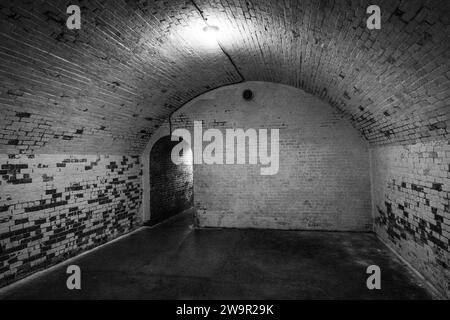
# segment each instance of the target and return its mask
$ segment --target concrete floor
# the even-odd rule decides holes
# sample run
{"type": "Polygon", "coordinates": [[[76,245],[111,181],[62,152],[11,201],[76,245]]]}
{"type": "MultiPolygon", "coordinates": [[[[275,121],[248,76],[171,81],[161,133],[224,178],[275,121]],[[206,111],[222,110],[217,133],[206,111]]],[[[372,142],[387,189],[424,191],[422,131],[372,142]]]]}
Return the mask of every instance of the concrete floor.
{"type": "Polygon", "coordinates": [[[66,264],[0,293],[0,298],[7,299],[431,299],[430,295],[421,285],[417,278],[372,234],[356,233],[290,231],[272,230],[202,229],[193,229],[191,214],[183,214],[168,222],[153,228],[144,228],[126,237],[83,256],[69,263],[80,266],[82,289],[69,291],[66,287],[66,264]],[[368,290],[366,286],[366,267],[373,264],[381,266],[381,290],[368,290]]]}

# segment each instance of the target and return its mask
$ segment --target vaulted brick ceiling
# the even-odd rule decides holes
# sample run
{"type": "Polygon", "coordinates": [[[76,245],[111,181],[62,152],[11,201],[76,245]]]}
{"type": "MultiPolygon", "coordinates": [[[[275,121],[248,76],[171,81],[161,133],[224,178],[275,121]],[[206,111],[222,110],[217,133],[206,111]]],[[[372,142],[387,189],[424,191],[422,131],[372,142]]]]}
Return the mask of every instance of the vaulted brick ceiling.
{"type": "Polygon", "coordinates": [[[7,154],[68,152],[73,153],[140,153],[153,131],[175,110],[194,97],[213,88],[246,80],[272,81],[295,86],[319,96],[341,111],[372,144],[411,142],[424,139],[449,138],[450,124],[449,1],[374,1],[382,10],[382,30],[367,30],[366,23],[368,1],[193,0],[137,1],[132,0],[52,1],[22,1],[1,2],[0,19],[0,151],[7,154]],[[80,30],[67,30],[66,25],[66,7],[71,4],[80,4],[82,25],[80,30]],[[218,42],[205,41],[202,29],[207,23],[219,27],[218,42]]]}

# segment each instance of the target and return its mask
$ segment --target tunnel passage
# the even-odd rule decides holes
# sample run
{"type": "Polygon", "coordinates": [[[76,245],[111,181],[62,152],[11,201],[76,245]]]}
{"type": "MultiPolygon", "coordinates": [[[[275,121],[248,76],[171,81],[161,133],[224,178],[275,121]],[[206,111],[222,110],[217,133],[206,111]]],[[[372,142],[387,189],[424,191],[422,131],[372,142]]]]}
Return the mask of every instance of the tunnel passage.
{"type": "MultiPolygon", "coordinates": [[[[141,171],[141,158],[150,157],[149,141],[170,116],[175,122],[174,114],[192,99],[212,90],[249,81],[272,82],[299,88],[329,104],[334,110],[330,119],[317,116],[305,126],[300,111],[310,114],[306,106],[291,105],[297,117],[287,114],[280,120],[269,105],[265,110],[251,108],[262,101],[260,91],[255,90],[253,99],[244,101],[241,90],[235,92],[243,108],[230,115],[229,102],[223,103],[205,118],[209,127],[248,125],[243,117],[255,114],[269,115],[252,125],[257,128],[282,127],[294,128],[282,146],[291,156],[282,158],[280,174],[265,180],[253,174],[253,167],[232,172],[211,170],[209,166],[195,167],[195,202],[203,221],[245,227],[256,223],[265,227],[305,226],[312,228],[355,225],[373,231],[415,268],[443,294],[450,299],[450,116],[449,1],[429,0],[408,1],[400,0],[379,0],[382,20],[381,29],[373,30],[366,27],[368,1],[227,0],[117,1],[83,1],[81,30],[67,30],[67,1],[2,1],[0,13],[0,178],[0,286],[130,231],[140,224],[142,216],[150,217],[150,170],[141,171]],[[368,144],[363,154],[349,139],[331,140],[340,137],[325,129],[338,123],[333,118],[346,120],[356,128],[368,144]],[[203,32],[206,26],[218,27],[213,40],[203,32]],[[353,154],[366,157],[352,162],[346,156],[353,154]],[[309,145],[295,135],[309,134],[309,145]],[[78,231],[70,230],[73,220],[78,231]]],[[[155,219],[162,208],[169,212],[175,203],[160,196],[162,200],[152,214],[155,219]]],[[[171,195],[170,184],[161,182],[160,191],[171,195]]]]}
{"type": "MultiPolygon", "coordinates": [[[[222,157],[222,164],[195,163],[194,168],[195,209],[196,223],[198,227],[253,228],[368,231],[373,227],[370,211],[370,186],[368,145],[353,127],[346,121],[327,103],[300,89],[280,84],[256,81],[247,81],[243,83],[215,89],[193,100],[171,115],[171,123],[167,122],[159,128],[156,134],[164,135],[177,129],[191,129],[191,137],[196,136],[192,125],[201,121],[204,134],[210,129],[217,130],[223,138],[222,147],[217,147],[218,158],[222,157]],[[279,170],[272,176],[261,175],[261,168],[270,166],[262,163],[260,157],[256,164],[227,164],[225,159],[227,140],[227,131],[235,129],[250,130],[266,130],[271,135],[274,129],[279,130],[279,170]],[[245,90],[253,92],[251,100],[244,99],[245,90]]],[[[204,137],[203,158],[210,145],[204,137]]],[[[259,149],[247,141],[246,151],[259,149]]],[[[272,143],[269,139],[268,149],[272,150],[272,143]]],[[[193,144],[195,150],[197,143],[194,137],[193,144]]]]}
{"type": "Polygon", "coordinates": [[[192,153],[180,154],[181,163],[177,165],[172,162],[171,157],[171,153],[173,148],[179,141],[171,141],[171,136],[165,136],[157,141],[151,150],[150,155],[150,218],[148,225],[156,224],[192,207],[193,201],[193,178],[192,153]]]}

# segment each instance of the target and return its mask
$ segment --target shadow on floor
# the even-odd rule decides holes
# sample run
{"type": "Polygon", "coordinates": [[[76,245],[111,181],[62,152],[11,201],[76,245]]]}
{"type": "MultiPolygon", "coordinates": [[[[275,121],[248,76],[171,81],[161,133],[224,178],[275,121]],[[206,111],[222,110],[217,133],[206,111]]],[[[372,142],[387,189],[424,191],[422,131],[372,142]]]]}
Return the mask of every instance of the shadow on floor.
{"type": "Polygon", "coordinates": [[[268,230],[211,229],[193,229],[191,214],[183,214],[168,222],[153,228],[144,228],[129,236],[70,262],[81,267],[81,290],[67,290],[66,285],[68,263],[0,294],[2,299],[431,299],[431,295],[423,288],[418,280],[373,234],[359,233],[268,230]],[[366,286],[366,267],[373,264],[381,267],[381,290],[368,290],[366,286]]]}

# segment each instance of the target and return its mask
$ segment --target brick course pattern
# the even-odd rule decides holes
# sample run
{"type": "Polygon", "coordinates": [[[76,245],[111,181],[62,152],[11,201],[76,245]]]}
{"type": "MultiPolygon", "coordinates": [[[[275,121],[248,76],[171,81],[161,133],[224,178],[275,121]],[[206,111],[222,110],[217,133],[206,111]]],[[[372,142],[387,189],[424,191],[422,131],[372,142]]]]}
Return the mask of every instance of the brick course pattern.
{"type": "MultiPolygon", "coordinates": [[[[313,96],[293,87],[271,83],[257,82],[246,82],[241,84],[220,88],[203,95],[179,110],[171,118],[172,130],[179,128],[192,129],[193,121],[203,121],[204,130],[211,128],[220,129],[225,138],[225,129],[252,128],[279,129],[280,143],[279,172],[272,176],[260,176],[261,165],[239,165],[235,164],[213,165],[194,165],[194,201],[198,225],[210,227],[241,227],[260,228],[367,231],[372,229],[372,219],[370,211],[370,178],[368,145],[360,135],[328,104],[313,96]],[[254,91],[254,99],[246,102],[241,95],[246,88],[254,91]]],[[[168,132],[166,125],[159,130],[168,132]]],[[[203,142],[203,148],[209,143],[203,142]]]]}
{"type": "Polygon", "coordinates": [[[133,229],[140,224],[141,211],[141,167],[139,157],[97,155],[12,155],[8,156],[0,155],[0,281],[1,286],[75,255],[85,250],[99,245],[133,229]]]}
{"type": "Polygon", "coordinates": [[[18,0],[1,3],[0,11],[0,153],[78,153],[137,154],[142,151],[151,134],[172,113],[192,98],[213,88],[246,80],[278,82],[301,88],[320,97],[342,112],[372,144],[405,143],[449,137],[450,67],[449,2],[438,0],[415,1],[385,0],[376,2],[382,9],[382,30],[367,30],[365,9],[371,1],[324,1],[202,0],[188,1],[177,0],[165,1],[81,1],[82,25],[81,30],[68,30],[65,25],[69,1],[36,1],[18,0]],[[206,25],[198,9],[210,24],[220,26],[219,42],[236,66],[237,70],[217,44],[206,46],[201,40],[202,28],[206,25]]]}
{"type": "Polygon", "coordinates": [[[450,151],[450,141],[436,141],[434,142],[422,143],[406,146],[392,146],[373,149],[371,152],[373,173],[373,196],[375,224],[375,231],[430,281],[445,297],[450,298],[450,151]]]}
{"type": "MultiPolygon", "coordinates": [[[[67,191],[78,179],[82,166],[87,182],[94,178],[93,171],[102,170],[97,176],[109,181],[99,185],[110,198],[114,189],[130,182],[112,181],[106,158],[100,158],[99,166],[89,169],[90,163],[96,163],[97,156],[67,156],[63,154],[140,154],[148,141],[167,117],[194,97],[215,88],[248,80],[275,82],[303,89],[327,102],[337,110],[330,122],[342,116],[353,124],[372,146],[405,145],[375,149],[373,174],[378,233],[389,241],[439,288],[448,295],[448,241],[448,206],[448,167],[436,165],[445,149],[441,162],[448,161],[447,142],[450,138],[450,42],[449,36],[450,2],[438,0],[377,0],[382,12],[382,30],[367,30],[365,9],[372,1],[223,0],[81,1],[82,30],[68,30],[65,25],[67,7],[72,1],[18,0],[0,3],[0,157],[7,173],[2,175],[0,214],[1,251],[0,272],[3,282],[19,277],[62,256],[69,233],[46,246],[43,252],[33,253],[40,241],[21,244],[23,235],[30,239],[52,231],[38,229],[28,232],[31,216],[56,213],[41,223],[58,223],[58,233],[67,220],[72,199],[58,198],[59,193],[76,193],[82,190],[67,191]],[[202,43],[201,30],[206,24],[201,15],[212,25],[220,26],[219,45],[202,43]],[[47,193],[46,184],[54,183],[57,197],[47,193]],[[417,146],[436,147],[438,151],[416,151],[417,146]],[[71,158],[87,159],[87,164],[62,161],[71,158]],[[17,192],[6,201],[7,190],[14,188],[17,192]],[[49,168],[32,167],[38,159],[49,168]],[[31,266],[31,253],[40,257],[31,266]],[[13,238],[15,248],[3,246],[13,238]],[[11,210],[24,210],[12,215],[11,210]],[[43,170],[36,178],[34,172],[43,170]]],[[[103,199],[86,204],[87,208],[95,207],[94,212],[105,212],[105,221],[113,221],[110,210],[122,210],[119,204],[108,203],[103,199]]],[[[140,202],[137,179],[132,193],[122,191],[130,209],[126,214],[135,215],[140,202]]],[[[319,201],[299,205],[301,212],[320,212],[319,201]]],[[[310,160],[322,150],[305,148],[299,156],[310,160]]],[[[340,213],[327,204],[325,209],[335,216],[333,223],[349,223],[351,219],[339,222],[340,213]]],[[[112,224],[101,232],[115,235],[126,230],[112,224]]],[[[355,194],[339,200],[349,205],[365,197],[355,194]]],[[[286,203],[298,200],[293,192],[284,203],[272,202],[289,211],[286,203]]],[[[80,247],[90,247],[93,241],[81,235],[80,247]]],[[[299,225],[316,226],[314,219],[302,221],[299,225]]],[[[136,163],[129,176],[134,177],[139,169],[136,163]]],[[[94,190],[82,195],[92,201],[94,190]]],[[[111,156],[118,166],[123,156],[111,156]]],[[[329,218],[323,218],[317,225],[324,226],[329,218]]],[[[295,146],[285,141],[285,147],[295,150],[295,146]]],[[[89,218],[81,223],[91,229],[89,218]]],[[[293,136],[296,144],[301,132],[293,136]]],[[[228,208],[236,204],[232,202],[222,206],[228,208]]],[[[317,194],[318,189],[311,188],[311,194],[317,194]]],[[[100,232],[89,237],[101,238],[100,232]]],[[[274,121],[266,124],[282,125],[274,121]]],[[[246,201],[237,200],[239,206],[246,201]]]]}
{"type": "Polygon", "coordinates": [[[246,79],[281,83],[298,87],[323,99],[342,112],[365,137],[370,142],[377,145],[449,138],[450,126],[450,2],[437,0],[427,1],[349,1],[244,1],[196,0],[211,25],[224,26],[225,30],[221,43],[246,79]],[[369,30],[366,26],[366,7],[376,3],[381,9],[381,30],[369,30]]]}

